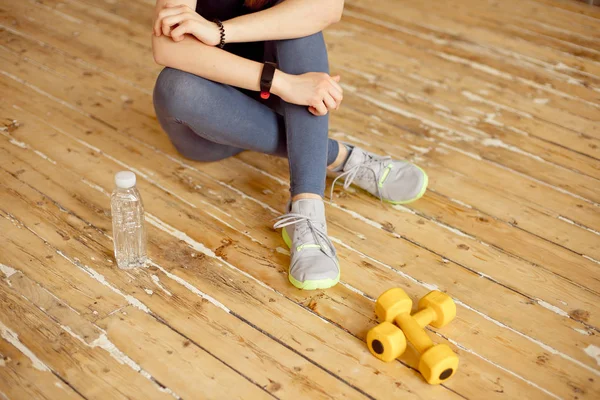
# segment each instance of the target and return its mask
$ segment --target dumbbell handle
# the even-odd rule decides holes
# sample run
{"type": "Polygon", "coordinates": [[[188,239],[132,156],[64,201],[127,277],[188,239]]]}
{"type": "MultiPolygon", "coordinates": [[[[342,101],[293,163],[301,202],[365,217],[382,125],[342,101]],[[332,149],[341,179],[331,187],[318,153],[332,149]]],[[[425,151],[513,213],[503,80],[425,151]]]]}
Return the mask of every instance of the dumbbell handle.
{"type": "Polygon", "coordinates": [[[413,314],[412,315],[412,316],[422,328],[424,328],[429,325],[435,320],[436,316],[435,312],[430,308],[424,308],[413,314]]]}
{"type": "Polygon", "coordinates": [[[408,340],[415,348],[419,353],[423,353],[434,345],[424,329],[428,325],[435,319],[435,315],[432,310],[427,308],[417,312],[413,315],[406,313],[398,315],[395,319],[395,323],[399,326],[408,340]]]}

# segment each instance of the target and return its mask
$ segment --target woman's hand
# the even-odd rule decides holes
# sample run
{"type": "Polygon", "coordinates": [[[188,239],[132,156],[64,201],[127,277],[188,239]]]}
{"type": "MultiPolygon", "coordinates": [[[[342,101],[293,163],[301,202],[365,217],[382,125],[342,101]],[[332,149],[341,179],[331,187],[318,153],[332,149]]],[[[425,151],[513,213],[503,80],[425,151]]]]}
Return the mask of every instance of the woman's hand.
{"type": "Polygon", "coordinates": [[[185,34],[191,34],[206,45],[215,46],[220,43],[220,32],[218,27],[215,23],[208,21],[187,5],[170,3],[165,5],[163,9],[159,11],[154,23],[154,34],[157,36],[164,35],[170,37],[176,42],[183,40],[185,34]]]}
{"type": "Polygon", "coordinates": [[[273,81],[272,92],[288,103],[309,106],[309,111],[313,114],[319,116],[326,115],[328,111],[332,111],[338,109],[343,99],[343,90],[339,84],[340,76],[331,76],[326,73],[312,72],[299,75],[288,75],[277,69],[273,81]]]}

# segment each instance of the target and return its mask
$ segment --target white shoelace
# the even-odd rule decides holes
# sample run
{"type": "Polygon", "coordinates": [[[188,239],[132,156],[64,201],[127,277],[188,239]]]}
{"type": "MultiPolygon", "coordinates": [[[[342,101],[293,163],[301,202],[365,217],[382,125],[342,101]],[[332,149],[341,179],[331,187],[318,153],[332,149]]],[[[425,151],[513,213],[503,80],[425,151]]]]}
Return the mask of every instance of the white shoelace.
{"type": "MultiPolygon", "coordinates": [[[[307,229],[309,230],[316,244],[320,246],[322,251],[327,255],[331,257],[336,257],[336,250],[326,233],[316,226],[311,218],[297,213],[289,213],[281,216],[277,217],[277,221],[273,226],[274,229],[283,228],[297,224],[301,222],[306,222],[307,229]]],[[[303,231],[298,234],[304,235],[307,232],[303,231]]]]}
{"type": "MultiPolygon", "coordinates": [[[[361,168],[365,168],[364,174],[367,170],[373,173],[375,181],[375,186],[377,191],[377,195],[382,201],[382,195],[379,186],[379,180],[380,178],[374,168],[377,164],[384,163],[392,160],[391,156],[377,156],[369,155],[367,160],[352,167],[335,178],[332,184],[330,194],[330,199],[333,200],[333,194],[336,182],[341,178],[345,176],[343,187],[346,191],[359,174],[361,168]]],[[[380,173],[384,168],[380,168],[380,173]]]]}

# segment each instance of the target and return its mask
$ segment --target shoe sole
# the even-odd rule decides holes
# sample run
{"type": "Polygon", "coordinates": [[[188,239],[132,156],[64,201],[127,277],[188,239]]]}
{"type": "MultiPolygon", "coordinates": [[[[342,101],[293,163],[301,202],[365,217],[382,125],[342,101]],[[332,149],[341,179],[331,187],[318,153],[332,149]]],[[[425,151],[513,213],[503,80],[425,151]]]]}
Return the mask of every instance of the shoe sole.
{"type": "MultiPolygon", "coordinates": [[[[306,290],[310,290],[327,289],[332,287],[336,285],[339,281],[340,277],[340,272],[335,279],[310,280],[304,281],[299,281],[294,278],[289,272],[288,274],[288,279],[292,285],[299,289],[306,290]]],[[[282,236],[285,243],[291,250],[292,247],[292,241],[284,227],[282,230],[282,236]]]]}
{"type": "Polygon", "coordinates": [[[397,201],[387,200],[383,199],[384,202],[389,203],[395,205],[407,204],[415,201],[421,198],[425,193],[427,189],[429,180],[427,173],[422,169],[419,167],[415,165],[424,175],[424,182],[423,186],[421,190],[417,195],[417,196],[411,199],[402,201],[397,201]]]}

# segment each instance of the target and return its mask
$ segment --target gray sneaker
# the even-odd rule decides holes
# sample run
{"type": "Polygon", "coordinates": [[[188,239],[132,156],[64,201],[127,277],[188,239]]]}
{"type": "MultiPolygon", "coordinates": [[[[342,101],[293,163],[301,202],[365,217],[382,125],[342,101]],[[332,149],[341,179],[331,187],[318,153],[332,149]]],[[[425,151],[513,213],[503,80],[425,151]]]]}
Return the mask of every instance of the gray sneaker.
{"type": "Polygon", "coordinates": [[[394,204],[404,204],[412,202],[423,196],[428,184],[428,175],[419,167],[406,161],[396,161],[388,156],[380,156],[357,147],[353,147],[341,173],[333,181],[330,196],[333,200],[333,190],[338,179],[344,178],[344,189],[348,188],[352,183],[384,201],[394,204]]]}
{"type": "Polygon", "coordinates": [[[327,234],[324,205],[323,201],[319,199],[303,199],[293,202],[289,213],[278,217],[278,222],[274,224],[275,229],[282,228],[282,235],[285,242],[291,250],[291,257],[288,278],[295,287],[306,290],[327,289],[338,283],[340,278],[340,270],[335,249],[327,234]]]}

